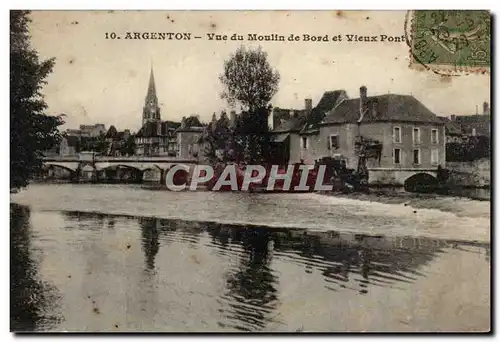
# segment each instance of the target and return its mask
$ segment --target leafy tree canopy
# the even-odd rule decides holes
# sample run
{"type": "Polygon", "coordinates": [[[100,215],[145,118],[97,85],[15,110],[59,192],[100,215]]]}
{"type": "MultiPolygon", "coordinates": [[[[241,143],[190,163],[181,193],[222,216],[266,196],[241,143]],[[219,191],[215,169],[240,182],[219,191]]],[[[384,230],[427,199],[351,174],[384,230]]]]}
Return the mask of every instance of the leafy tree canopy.
{"type": "Polygon", "coordinates": [[[254,50],[246,48],[242,46],[224,62],[224,70],[219,78],[225,88],[222,94],[222,98],[226,99],[230,105],[234,105],[238,103],[246,110],[252,112],[256,109],[266,107],[278,90],[280,76],[278,72],[272,68],[267,59],[267,53],[263,51],[260,47],[254,50]]]}
{"type": "Polygon", "coordinates": [[[31,47],[29,30],[28,26],[30,22],[29,11],[10,11],[10,148],[10,188],[14,189],[26,186],[35,173],[41,168],[42,164],[43,151],[50,149],[59,142],[60,138],[58,127],[63,124],[63,116],[49,116],[44,113],[47,107],[41,92],[42,88],[46,83],[45,79],[52,71],[54,64],[54,59],[40,61],[36,50],[31,47]]]}

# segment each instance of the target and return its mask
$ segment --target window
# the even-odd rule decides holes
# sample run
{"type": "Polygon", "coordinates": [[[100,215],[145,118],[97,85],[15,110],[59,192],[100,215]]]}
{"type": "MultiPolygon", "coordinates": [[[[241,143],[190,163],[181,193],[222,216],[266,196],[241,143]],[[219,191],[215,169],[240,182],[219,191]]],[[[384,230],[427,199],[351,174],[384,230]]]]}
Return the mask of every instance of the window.
{"type": "Polygon", "coordinates": [[[394,163],[396,164],[400,164],[401,162],[401,150],[399,149],[394,149],[394,163]]]}
{"type": "Polygon", "coordinates": [[[415,149],[414,151],[413,149],[413,163],[416,164],[420,164],[420,151],[419,149],[415,149]]]}
{"type": "Polygon", "coordinates": [[[329,145],[330,149],[338,149],[339,147],[339,139],[338,135],[330,135],[329,140],[329,145]]]}
{"type": "Polygon", "coordinates": [[[438,130],[436,129],[432,129],[431,132],[431,143],[433,144],[437,144],[438,142],[438,130]]]}
{"type": "Polygon", "coordinates": [[[308,138],[306,137],[302,137],[301,141],[302,143],[302,147],[303,149],[307,149],[308,147],[308,138]]]}
{"type": "Polygon", "coordinates": [[[418,128],[413,128],[413,144],[419,144],[420,142],[420,129],[418,128]]]}
{"type": "Polygon", "coordinates": [[[394,127],[393,130],[393,142],[396,143],[401,143],[401,127],[394,127]]]}
{"type": "Polygon", "coordinates": [[[438,149],[432,149],[431,152],[431,164],[434,165],[438,165],[439,163],[439,158],[438,149]]]}

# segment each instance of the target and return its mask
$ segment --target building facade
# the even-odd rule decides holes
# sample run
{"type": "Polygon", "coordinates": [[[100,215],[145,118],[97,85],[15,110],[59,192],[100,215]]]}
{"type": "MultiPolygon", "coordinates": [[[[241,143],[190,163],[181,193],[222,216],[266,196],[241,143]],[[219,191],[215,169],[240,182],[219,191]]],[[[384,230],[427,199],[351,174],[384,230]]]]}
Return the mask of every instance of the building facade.
{"type": "Polygon", "coordinates": [[[360,87],[360,97],[355,99],[343,99],[332,109],[318,125],[319,129],[312,132],[302,131],[300,135],[300,158],[306,163],[311,163],[324,157],[333,157],[338,156],[345,159],[349,168],[357,169],[362,154],[366,156],[366,146],[378,148],[375,158],[366,158],[365,162],[369,172],[370,182],[375,183],[400,184],[405,180],[397,179],[399,174],[404,174],[396,171],[421,172],[436,170],[439,165],[445,166],[446,148],[445,123],[412,96],[391,94],[368,97],[366,87],[360,87]]]}
{"type": "Polygon", "coordinates": [[[204,133],[205,127],[201,126],[195,126],[187,125],[185,116],[181,121],[181,125],[176,132],[178,148],[178,152],[177,157],[185,159],[197,159],[201,158],[203,153],[200,139],[204,133]]]}
{"type": "Polygon", "coordinates": [[[133,137],[131,135],[130,130],[126,129],[123,131],[118,131],[112,124],[105,135],[105,140],[107,144],[107,148],[106,155],[111,156],[125,156],[134,154],[133,148],[130,148],[130,141],[133,137]]]}
{"type": "Polygon", "coordinates": [[[367,88],[362,86],[359,98],[349,99],[345,91],[341,90],[325,92],[317,106],[305,114],[306,119],[296,115],[290,119],[283,121],[273,132],[275,144],[282,144],[283,149],[288,149],[288,164],[298,163],[313,164],[326,157],[340,158],[346,161],[346,167],[356,170],[359,166],[368,168],[370,183],[402,185],[407,176],[416,173],[435,172],[439,166],[444,166],[446,161],[446,143],[445,122],[438,117],[412,96],[392,94],[373,96],[367,96],[367,88]]]}
{"type": "Polygon", "coordinates": [[[312,164],[316,155],[322,155],[324,150],[315,151],[320,144],[317,137],[319,130],[318,125],[328,112],[332,110],[342,101],[348,97],[344,90],[336,90],[334,91],[326,91],[321,98],[317,105],[313,108],[311,99],[305,99],[303,109],[291,109],[285,110],[278,108],[273,109],[271,122],[274,127],[271,131],[273,138],[273,154],[278,163],[283,164],[291,164],[308,161],[312,164]],[[309,154],[306,148],[309,148],[309,154]]]}

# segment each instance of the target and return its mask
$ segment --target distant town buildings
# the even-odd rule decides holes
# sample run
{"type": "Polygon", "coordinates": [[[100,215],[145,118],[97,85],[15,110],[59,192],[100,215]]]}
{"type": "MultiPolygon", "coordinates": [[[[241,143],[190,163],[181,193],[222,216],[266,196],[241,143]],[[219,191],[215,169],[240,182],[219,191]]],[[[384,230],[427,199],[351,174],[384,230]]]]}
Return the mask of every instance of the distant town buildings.
{"type": "Polygon", "coordinates": [[[488,102],[483,102],[483,109],[481,113],[478,112],[474,115],[452,115],[448,118],[443,116],[438,117],[445,123],[446,131],[446,139],[447,143],[460,143],[468,141],[472,137],[485,137],[490,138],[491,134],[491,116],[489,104],[488,102]]]}
{"type": "Polygon", "coordinates": [[[106,155],[111,156],[124,156],[133,155],[135,151],[134,150],[133,138],[128,128],[123,131],[117,131],[114,125],[111,125],[107,132],[105,136],[106,146],[106,155]]]}
{"type": "Polygon", "coordinates": [[[80,125],[80,129],[68,129],[64,132],[69,136],[82,137],[98,137],[106,133],[106,129],[104,124],[98,124],[100,123],[93,125],[80,125]]]}

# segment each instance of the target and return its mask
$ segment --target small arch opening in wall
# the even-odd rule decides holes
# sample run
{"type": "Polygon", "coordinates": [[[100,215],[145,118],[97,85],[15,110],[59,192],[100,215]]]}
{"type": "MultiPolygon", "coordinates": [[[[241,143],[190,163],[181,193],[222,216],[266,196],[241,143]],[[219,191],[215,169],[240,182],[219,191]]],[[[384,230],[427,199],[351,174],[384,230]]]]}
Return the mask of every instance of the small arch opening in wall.
{"type": "Polygon", "coordinates": [[[409,192],[426,193],[434,192],[438,190],[439,183],[437,178],[430,174],[426,173],[418,173],[413,175],[405,180],[404,185],[404,189],[409,192]]]}

